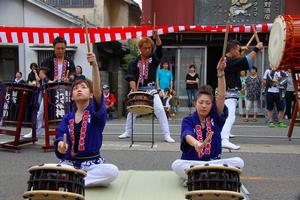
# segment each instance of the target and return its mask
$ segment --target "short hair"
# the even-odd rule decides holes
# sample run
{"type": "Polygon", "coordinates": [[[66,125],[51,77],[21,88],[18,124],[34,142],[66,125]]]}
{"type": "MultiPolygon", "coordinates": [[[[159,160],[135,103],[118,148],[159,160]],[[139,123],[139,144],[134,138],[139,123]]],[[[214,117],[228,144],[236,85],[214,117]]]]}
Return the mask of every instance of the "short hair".
{"type": "Polygon", "coordinates": [[[230,52],[230,51],[238,46],[241,46],[240,42],[236,40],[230,40],[232,41],[228,41],[226,49],[226,53],[230,52]]]}
{"type": "Polygon", "coordinates": [[[53,47],[58,43],[65,43],[63,44],[67,45],[67,43],[65,39],[61,37],[60,38],[59,36],[55,38],[53,42],[53,47]]]}
{"type": "Polygon", "coordinates": [[[81,75],[82,73],[82,67],[79,65],[78,64],[75,68],[79,67],[81,71],[81,75]]]}
{"type": "Polygon", "coordinates": [[[154,49],[154,45],[155,47],[153,40],[147,37],[145,37],[141,38],[141,40],[137,43],[139,44],[137,44],[139,49],[141,49],[141,47],[142,47],[144,43],[150,43],[152,48],[153,49],[154,49]]]}
{"type": "Polygon", "coordinates": [[[257,67],[253,66],[252,67],[251,69],[254,69],[257,73],[257,67]]]}
{"type": "Polygon", "coordinates": [[[38,66],[37,63],[31,63],[30,65],[30,69],[32,69],[34,66],[37,70],[38,66]]]}
{"type": "Polygon", "coordinates": [[[213,101],[214,96],[213,95],[213,88],[209,85],[202,85],[204,86],[200,86],[197,93],[195,101],[198,101],[196,100],[202,96],[202,95],[206,95],[210,96],[212,101],[213,101]]]}
{"type": "Polygon", "coordinates": [[[17,70],[16,74],[19,73],[22,77],[22,72],[18,71],[17,70]]]}
{"type": "Polygon", "coordinates": [[[73,91],[74,87],[82,83],[85,83],[88,87],[90,90],[91,93],[93,91],[93,87],[92,83],[89,79],[86,79],[82,80],[78,80],[74,81],[72,85],[71,86],[71,98],[73,94],[73,91]]]}

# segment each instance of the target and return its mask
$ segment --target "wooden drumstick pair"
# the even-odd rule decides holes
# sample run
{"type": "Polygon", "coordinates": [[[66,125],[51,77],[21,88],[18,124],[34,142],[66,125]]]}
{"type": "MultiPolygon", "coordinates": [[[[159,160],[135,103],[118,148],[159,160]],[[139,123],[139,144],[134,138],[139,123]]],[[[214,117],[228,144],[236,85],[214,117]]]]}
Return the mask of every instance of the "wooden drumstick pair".
{"type": "Polygon", "coordinates": [[[252,28],[254,33],[246,45],[242,50],[241,55],[244,55],[249,46],[255,37],[257,43],[261,42],[260,41],[258,37],[257,31],[255,25],[252,25],[252,28]]]}
{"type": "Polygon", "coordinates": [[[62,146],[65,150],[67,146],[66,143],[67,137],[66,133],[64,133],[63,140],[63,146],[62,146]]]}

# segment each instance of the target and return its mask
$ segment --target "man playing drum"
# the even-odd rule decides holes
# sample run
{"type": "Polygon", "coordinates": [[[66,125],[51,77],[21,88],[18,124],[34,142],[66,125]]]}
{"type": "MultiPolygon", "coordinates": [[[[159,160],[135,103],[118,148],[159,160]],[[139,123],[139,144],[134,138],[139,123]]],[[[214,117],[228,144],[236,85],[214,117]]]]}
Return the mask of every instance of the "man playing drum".
{"type": "Polygon", "coordinates": [[[235,150],[241,147],[230,142],[229,139],[231,132],[232,127],[235,121],[235,113],[238,100],[239,96],[239,92],[241,89],[240,71],[245,70],[250,70],[253,65],[252,63],[258,52],[263,48],[263,45],[260,41],[250,52],[250,53],[245,56],[241,56],[240,47],[240,43],[234,39],[233,41],[229,41],[227,47],[226,52],[227,62],[227,66],[225,70],[225,76],[227,88],[226,89],[225,105],[227,106],[228,110],[228,118],[227,118],[221,133],[222,141],[222,147],[235,150]]]}
{"type": "MultiPolygon", "coordinates": [[[[43,61],[39,70],[39,76],[43,84],[54,82],[56,81],[60,82],[61,81],[68,82],[68,74],[71,74],[75,72],[75,66],[72,60],[68,58],[65,56],[66,46],[67,44],[65,39],[60,37],[56,37],[53,42],[54,54],[43,61]]],[[[43,115],[44,113],[43,104],[43,100],[40,104],[39,110],[37,116],[37,136],[40,136],[42,133],[43,115]]],[[[32,132],[29,133],[25,135],[24,134],[24,138],[31,138],[32,136],[32,132]]]]}
{"type": "MultiPolygon", "coordinates": [[[[156,77],[156,71],[162,57],[162,43],[160,38],[158,35],[156,30],[153,30],[153,34],[155,38],[156,49],[154,53],[151,52],[154,48],[154,42],[149,38],[145,37],[140,40],[138,44],[138,47],[141,53],[130,65],[126,79],[130,83],[130,87],[132,92],[136,92],[137,90],[144,91],[148,92],[154,95],[153,99],[154,112],[160,123],[161,129],[164,137],[164,141],[172,143],[175,142],[170,135],[168,120],[161,101],[156,89],[155,85],[156,77]]],[[[120,139],[124,138],[128,138],[132,132],[132,114],[134,121],[137,115],[129,112],[127,116],[125,131],[123,134],[119,136],[120,139]]]]}
{"type": "Polygon", "coordinates": [[[181,146],[180,146],[182,153],[181,159],[175,160],[172,165],[172,169],[176,174],[186,180],[187,176],[185,170],[193,166],[209,164],[225,164],[236,167],[243,168],[244,164],[243,160],[238,157],[221,159],[222,148],[221,143],[221,131],[228,116],[228,108],[224,105],[226,86],[224,69],[226,66],[226,58],[219,60],[217,68],[218,74],[217,73],[218,81],[218,91],[215,98],[213,96],[213,89],[207,85],[201,86],[198,91],[195,101],[195,107],[196,111],[190,116],[185,117],[182,122],[181,135],[181,146]]]}
{"type": "Polygon", "coordinates": [[[90,52],[87,54],[87,58],[92,67],[92,72],[93,82],[86,79],[84,80],[78,80],[73,83],[71,89],[71,97],[76,105],[75,111],[65,115],[57,129],[58,133],[56,144],[56,155],[62,161],[59,163],[70,165],[81,169],[87,171],[87,175],[85,178],[85,186],[100,186],[98,185],[106,186],[116,178],[118,174],[118,168],[114,165],[105,163],[104,159],[100,155],[100,149],[102,145],[103,133],[106,121],[106,112],[105,99],[102,93],[100,85],[100,75],[98,65],[94,54],[90,52]]]}

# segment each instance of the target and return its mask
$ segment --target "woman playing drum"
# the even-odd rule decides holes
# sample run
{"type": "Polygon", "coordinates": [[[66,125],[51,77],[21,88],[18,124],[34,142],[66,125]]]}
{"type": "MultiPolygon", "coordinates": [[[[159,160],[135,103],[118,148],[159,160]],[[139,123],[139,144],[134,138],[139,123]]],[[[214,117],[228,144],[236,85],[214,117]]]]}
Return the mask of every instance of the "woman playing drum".
{"type": "Polygon", "coordinates": [[[94,54],[89,51],[87,58],[93,69],[93,82],[86,80],[79,80],[74,82],[71,88],[71,97],[76,105],[75,111],[72,112],[64,116],[57,130],[58,132],[56,150],[57,157],[61,160],[61,164],[67,164],[87,171],[87,175],[85,178],[85,186],[90,186],[107,185],[117,177],[118,173],[118,168],[111,164],[104,164],[104,159],[101,158],[100,153],[100,147],[101,149],[103,135],[102,134],[106,121],[106,116],[105,99],[101,93],[100,82],[100,76],[97,62],[94,54]],[[66,144],[65,142],[65,133],[66,135],[66,144]]]}
{"type": "Polygon", "coordinates": [[[225,98],[226,84],[224,74],[224,70],[226,66],[226,58],[224,58],[219,61],[217,68],[218,74],[217,73],[218,81],[218,92],[214,101],[212,86],[201,86],[198,91],[195,101],[195,107],[196,111],[190,116],[185,117],[182,122],[181,135],[181,147],[182,154],[181,159],[175,160],[172,165],[172,168],[176,174],[185,179],[188,178],[187,177],[184,171],[192,166],[208,164],[225,164],[236,167],[243,168],[244,164],[243,160],[241,158],[237,157],[225,159],[221,159],[221,153],[222,149],[221,142],[221,136],[220,134],[228,114],[228,109],[224,104],[225,98]]]}

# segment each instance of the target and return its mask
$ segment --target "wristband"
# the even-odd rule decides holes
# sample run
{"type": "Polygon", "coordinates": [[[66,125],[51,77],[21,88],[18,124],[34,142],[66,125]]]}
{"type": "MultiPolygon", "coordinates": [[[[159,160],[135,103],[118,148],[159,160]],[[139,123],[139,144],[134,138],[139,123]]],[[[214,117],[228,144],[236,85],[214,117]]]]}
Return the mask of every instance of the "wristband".
{"type": "Polygon", "coordinates": [[[256,47],[255,47],[251,50],[253,51],[257,53],[258,53],[260,49],[256,47]]]}

